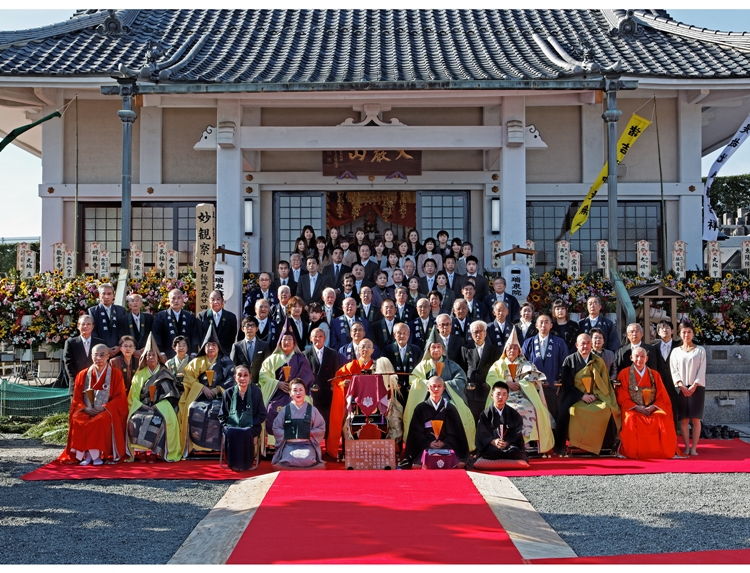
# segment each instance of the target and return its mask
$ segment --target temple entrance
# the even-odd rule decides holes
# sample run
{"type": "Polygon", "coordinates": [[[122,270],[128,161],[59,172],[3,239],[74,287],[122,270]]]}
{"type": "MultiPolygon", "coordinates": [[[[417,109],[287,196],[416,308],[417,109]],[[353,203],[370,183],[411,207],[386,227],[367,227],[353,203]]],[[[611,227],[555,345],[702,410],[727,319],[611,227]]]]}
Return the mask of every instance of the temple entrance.
{"type": "Polygon", "coordinates": [[[305,225],[310,225],[314,228],[316,236],[325,235],[328,228],[338,227],[340,232],[353,236],[356,229],[362,227],[371,241],[382,238],[385,229],[393,229],[396,239],[402,239],[410,228],[417,228],[422,239],[429,236],[435,237],[439,229],[447,230],[450,237],[468,238],[469,200],[468,191],[341,191],[324,192],[274,192],[274,260],[284,259],[293,251],[295,242],[305,225]]]}

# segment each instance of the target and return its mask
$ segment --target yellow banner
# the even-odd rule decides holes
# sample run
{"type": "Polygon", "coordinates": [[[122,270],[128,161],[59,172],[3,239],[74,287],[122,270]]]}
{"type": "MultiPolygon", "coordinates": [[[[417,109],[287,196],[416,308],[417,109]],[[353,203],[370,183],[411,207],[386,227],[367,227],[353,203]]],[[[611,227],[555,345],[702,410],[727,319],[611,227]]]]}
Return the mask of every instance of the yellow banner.
{"type": "MultiPolygon", "coordinates": [[[[634,113],[619,140],[617,146],[617,163],[619,164],[637,139],[651,123],[651,122],[635,114],[634,113]]],[[[571,225],[571,236],[582,227],[588,218],[592,201],[600,188],[607,181],[608,167],[608,161],[602,169],[576,214],[571,225]]]]}

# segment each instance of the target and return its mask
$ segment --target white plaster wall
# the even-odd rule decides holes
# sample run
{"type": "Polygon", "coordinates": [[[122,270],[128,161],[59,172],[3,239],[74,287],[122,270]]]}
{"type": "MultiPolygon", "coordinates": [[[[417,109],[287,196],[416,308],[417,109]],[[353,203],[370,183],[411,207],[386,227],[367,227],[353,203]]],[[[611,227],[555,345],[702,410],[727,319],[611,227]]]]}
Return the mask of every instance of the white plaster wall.
{"type": "MultiPolygon", "coordinates": [[[[121,182],[122,166],[122,123],[116,113],[121,107],[121,100],[117,98],[104,100],[92,100],[80,99],[78,103],[78,141],[79,183],[117,183],[121,182]]],[[[64,123],[64,183],[75,183],[76,143],[76,119],[75,104],[72,104],[63,117],[64,123]]],[[[140,116],[132,126],[132,183],[138,183],[140,175],[140,116]]],[[[140,114],[140,109],[136,108],[136,113],[140,114]]]]}
{"type": "Polygon", "coordinates": [[[582,181],[582,149],[581,106],[542,107],[530,106],[526,108],[526,125],[535,124],[548,148],[531,150],[526,152],[526,175],[528,183],[576,183],[582,181]]]}
{"type": "Polygon", "coordinates": [[[164,108],[162,114],[163,141],[162,152],[162,183],[216,183],[216,170],[217,166],[216,153],[209,151],[197,151],[192,148],[200,138],[202,133],[208,125],[216,126],[217,118],[216,109],[208,108],[164,108]]]}

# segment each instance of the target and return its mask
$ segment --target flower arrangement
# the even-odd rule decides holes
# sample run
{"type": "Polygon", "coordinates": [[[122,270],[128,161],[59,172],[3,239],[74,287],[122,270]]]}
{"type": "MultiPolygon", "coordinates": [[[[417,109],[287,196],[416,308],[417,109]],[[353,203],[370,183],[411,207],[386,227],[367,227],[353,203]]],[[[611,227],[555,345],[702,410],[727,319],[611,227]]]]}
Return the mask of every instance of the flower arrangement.
{"type": "MultiPolygon", "coordinates": [[[[72,279],[64,279],[60,271],[49,271],[24,280],[12,272],[9,277],[0,279],[0,341],[18,348],[30,348],[45,344],[61,349],[67,339],[77,334],[77,317],[91,306],[97,304],[99,283],[106,282],[82,275],[72,279]]],[[[187,296],[186,308],[195,311],[195,278],[190,268],[177,279],[169,280],[150,271],[140,280],[133,279],[129,282],[130,292],[140,293],[144,300],[144,309],[155,313],[167,307],[167,293],[174,288],[180,288],[187,296]]]]}

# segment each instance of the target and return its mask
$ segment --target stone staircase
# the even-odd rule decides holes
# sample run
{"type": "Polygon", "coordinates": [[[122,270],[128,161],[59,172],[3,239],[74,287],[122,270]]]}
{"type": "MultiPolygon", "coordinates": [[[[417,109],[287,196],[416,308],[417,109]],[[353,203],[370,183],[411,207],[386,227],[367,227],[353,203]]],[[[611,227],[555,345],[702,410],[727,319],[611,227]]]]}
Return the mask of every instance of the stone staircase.
{"type": "Polygon", "coordinates": [[[709,424],[750,424],[750,346],[733,345],[719,346],[705,346],[707,357],[705,409],[703,420],[709,424]]]}

